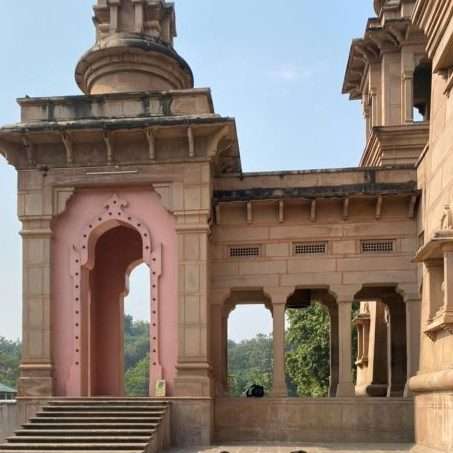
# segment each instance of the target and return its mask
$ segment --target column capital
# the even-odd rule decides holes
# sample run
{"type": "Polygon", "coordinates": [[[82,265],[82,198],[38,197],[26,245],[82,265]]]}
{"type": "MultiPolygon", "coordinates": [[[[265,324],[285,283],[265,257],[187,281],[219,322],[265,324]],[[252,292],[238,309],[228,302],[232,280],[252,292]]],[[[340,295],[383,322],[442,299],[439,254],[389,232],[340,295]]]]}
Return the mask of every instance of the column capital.
{"type": "Polygon", "coordinates": [[[330,287],[330,291],[335,297],[338,303],[354,303],[356,294],[362,289],[362,285],[342,285],[340,286],[334,286],[330,287]]]}
{"type": "Polygon", "coordinates": [[[288,289],[282,288],[273,288],[266,287],[262,289],[264,290],[263,291],[271,300],[271,302],[273,306],[278,305],[286,305],[290,292],[288,289]]]}
{"type": "Polygon", "coordinates": [[[420,300],[421,298],[420,292],[419,288],[417,284],[401,284],[395,289],[397,289],[397,293],[401,295],[402,297],[404,302],[408,302],[420,300]]]}
{"type": "Polygon", "coordinates": [[[443,260],[442,258],[438,258],[436,259],[428,259],[422,262],[427,269],[431,269],[441,267],[443,266],[443,260]]]}
{"type": "Polygon", "coordinates": [[[338,299],[337,302],[338,305],[341,305],[352,304],[356,301],[353,299],[338,299]]]}

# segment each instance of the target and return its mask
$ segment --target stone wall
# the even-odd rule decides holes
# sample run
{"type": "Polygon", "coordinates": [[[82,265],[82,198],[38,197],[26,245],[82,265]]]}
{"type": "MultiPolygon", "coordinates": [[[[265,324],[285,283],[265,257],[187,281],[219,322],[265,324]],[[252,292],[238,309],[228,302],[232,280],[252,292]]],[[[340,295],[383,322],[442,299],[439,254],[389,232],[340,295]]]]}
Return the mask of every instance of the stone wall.
{"type": "Polygon", "coordinates": [[[418,170],[419,187],[423,192],[419,224],[419,237],[424,246],[418,254],[418,261],[423,262],[420,271],[422,277],[420,286],[423,290],[422,311],[422,326],[420,368],[417,376],[411,380],[410,386],[412,391],[416,393],[416,441],[420,448],[433,448],[443,452],[453,452],[453,375],[451,371],[451,362],[453,347],[453,319],[451,315],[453,304],[453,272],[451,263],[453,259],[453,222],[449,214],[453,207],[453,161],[452,154],[453,114],[452,79],[453,59],[452,50],[453,36],[453,28],[451,19],[453,12],[453,3],[440,0],[417,0],[413,18],[414,24],[424,31],[428,39],[427,51],[433,67],[430,131],[429,146],[419,163],[418,170]],[[429,247],[436,242],[436,238],[443,234],[446,239],[436,254],[429,253],[429,247]]]}
{"type": "Polygon", "coordinates": [[[261,400],[239,399],[218,399],[215,405],[215,442],[279,441],[294,442],[412,442],[414,437],[413,401],[409,399],[356,398],[307,400],[303,399],[265,399],[261,400]]]}
{"type": "Polygon", "coordinates": [[[2,442],[8,437],[12,435],[16,429],[17,409],[17,405],[15,401],[0,401],[0,442],[2,442]]]}
{"type": "Polygon", "coordinates": [[[452,435],[453,419],[453,393],[434,393],[417,396],[415,405],[416,411],[416,423],[417,443],[421,446],[430,446],[440,451],[453,452],[453,439],[452,435]]]}
{"type": "Polygon", "coordinates": [[[171,428],[172,446],[180,447],[211,445],[213,437],[213,401],[208,398],[195,399],[185,398],[179,399],[171,399],[171,428]]]}

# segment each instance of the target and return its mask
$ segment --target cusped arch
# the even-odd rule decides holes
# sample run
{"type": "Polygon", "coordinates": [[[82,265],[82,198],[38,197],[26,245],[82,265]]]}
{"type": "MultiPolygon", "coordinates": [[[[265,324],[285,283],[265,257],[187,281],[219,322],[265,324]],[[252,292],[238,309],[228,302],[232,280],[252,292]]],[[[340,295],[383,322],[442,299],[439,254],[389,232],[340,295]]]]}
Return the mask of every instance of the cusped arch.
{"type": "Polygon", "coordinates": [[[131,214],[128,210],[129,203],[114,194],[104,205],[104,211],[102,212],[85,225],[79,238],[78,244],[74,248],[79,251],[80,257],[79,263],[77,263],[92,269],[94,265],[94,248],[98,239],[106,232],[115,227],[122,225],[136,230],[140,235],[142,240],[143,248],[142,256],[144,261],[151,267],[153,250],[152,247],[152,238],[149,230],[143,221],[131,214]]]}
{"type": "MultiPolygon", "coordinates": [[[[94,269],[95,259],[95,249],[98,239],[105,233],[115,227],[122,226],[135,230],[141,237],[143,250],[141,261],[147,264],[151,272],[151,324],[153,329],[151,357],[151,384],[162,378],[162,369],[160,355],[160,296],[159,285],[162,272],[162,248],[160,244],[153,244],[150,231],[142,220],[133,215],[128,209],[129,203],[115,194],[104,204],[104,210],[84,226],[77,241],[73,246],[70,271],[73,282],[73,299],[74,359],[71,374],[77,382],[76,376],[84,376],[87,359],[83,357],[83,337],[86,332],[83,307],[88,303],[89,285],[89,272],[94,269]]],[[[81,393],[87,392],[82,389],[81,393]]]]}

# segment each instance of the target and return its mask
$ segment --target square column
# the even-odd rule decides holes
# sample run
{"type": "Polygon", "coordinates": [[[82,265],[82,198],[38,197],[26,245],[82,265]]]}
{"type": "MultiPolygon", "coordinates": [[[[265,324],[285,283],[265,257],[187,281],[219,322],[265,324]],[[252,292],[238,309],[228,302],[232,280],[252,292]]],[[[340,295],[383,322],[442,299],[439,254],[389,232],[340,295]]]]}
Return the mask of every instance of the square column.
{"type": "Polygon", "coordinates": [[[336,397],[351,397],[355,396],[355,391],[352,372],[352,302],[348,301],[338,301],[338,314],[339,362],[339,379],[336,397]]]}
{"type": "Polygon", "coordinates": [[[50,219],[42,219],[35,221],[23,221],[23,228],[21,232],[23,248],[23,329],[22,356],[20,370],[20,376],[18,384],[18,395],[30,397],[53,396],[53,370],[51,344],[50,300],[51,274],[51,242],[52,232],[50,228],[50,219]]]}
{"type": "Polygon", "coordinates": [[[207,219],[205,223],[185,224],[186,218],[178,218],[177,232],[178,238],[178,299],[179,311],[177,376],[175,380],[175,388],[176,396],[189,397],[207,397],[212,396],[214,390],[212,384],[212,369],[209,362],[210,348],[211,347],[208,336],[208,320],[209,316],[208,293],[209,278],[208,273],[208,241],[209,227],[207,219]]]}
{"type": "Polygon", "coordinates": [[[420,335],[421,336],[421,300],[415,296],[414,297],[405,301],[406,315],[406,324],[407,368],[407,380],[404,395],[409,396],[410,395],[409,386],[409,379],[417,375],[419,367],[420,335]]]}
{"type": "Polygon", "coordinates": [[[286,303],[273,304],[273,359],[274,357],[273,366],[273,378],[272,397],[288,397],[288,391],[286,382],[285,367],[285,319],[286,303]]]}
{"type": "Polygon", "coordinates": [[[338,330],[338,307],[336,303],[328,306],[330,318],[330,368],[329,391],[329,397],[335,397],[338,385],[339,365],[339,346],[338,341],[339,337],[338,330]]]}

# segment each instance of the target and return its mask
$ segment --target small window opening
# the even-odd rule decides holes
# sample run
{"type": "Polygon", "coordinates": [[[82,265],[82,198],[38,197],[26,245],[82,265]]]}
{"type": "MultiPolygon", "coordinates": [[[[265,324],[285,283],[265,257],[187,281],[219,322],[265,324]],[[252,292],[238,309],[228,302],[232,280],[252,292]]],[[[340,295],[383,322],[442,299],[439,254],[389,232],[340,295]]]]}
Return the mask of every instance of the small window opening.
{"type": "Polygon", "coordinates": [[[413,103],[414,121],[428,121],[430,118],[431,94],[432,80],[432,66],[428,63],[422,63],[417,66],[414,72],[414,99],[413,103]]]}

